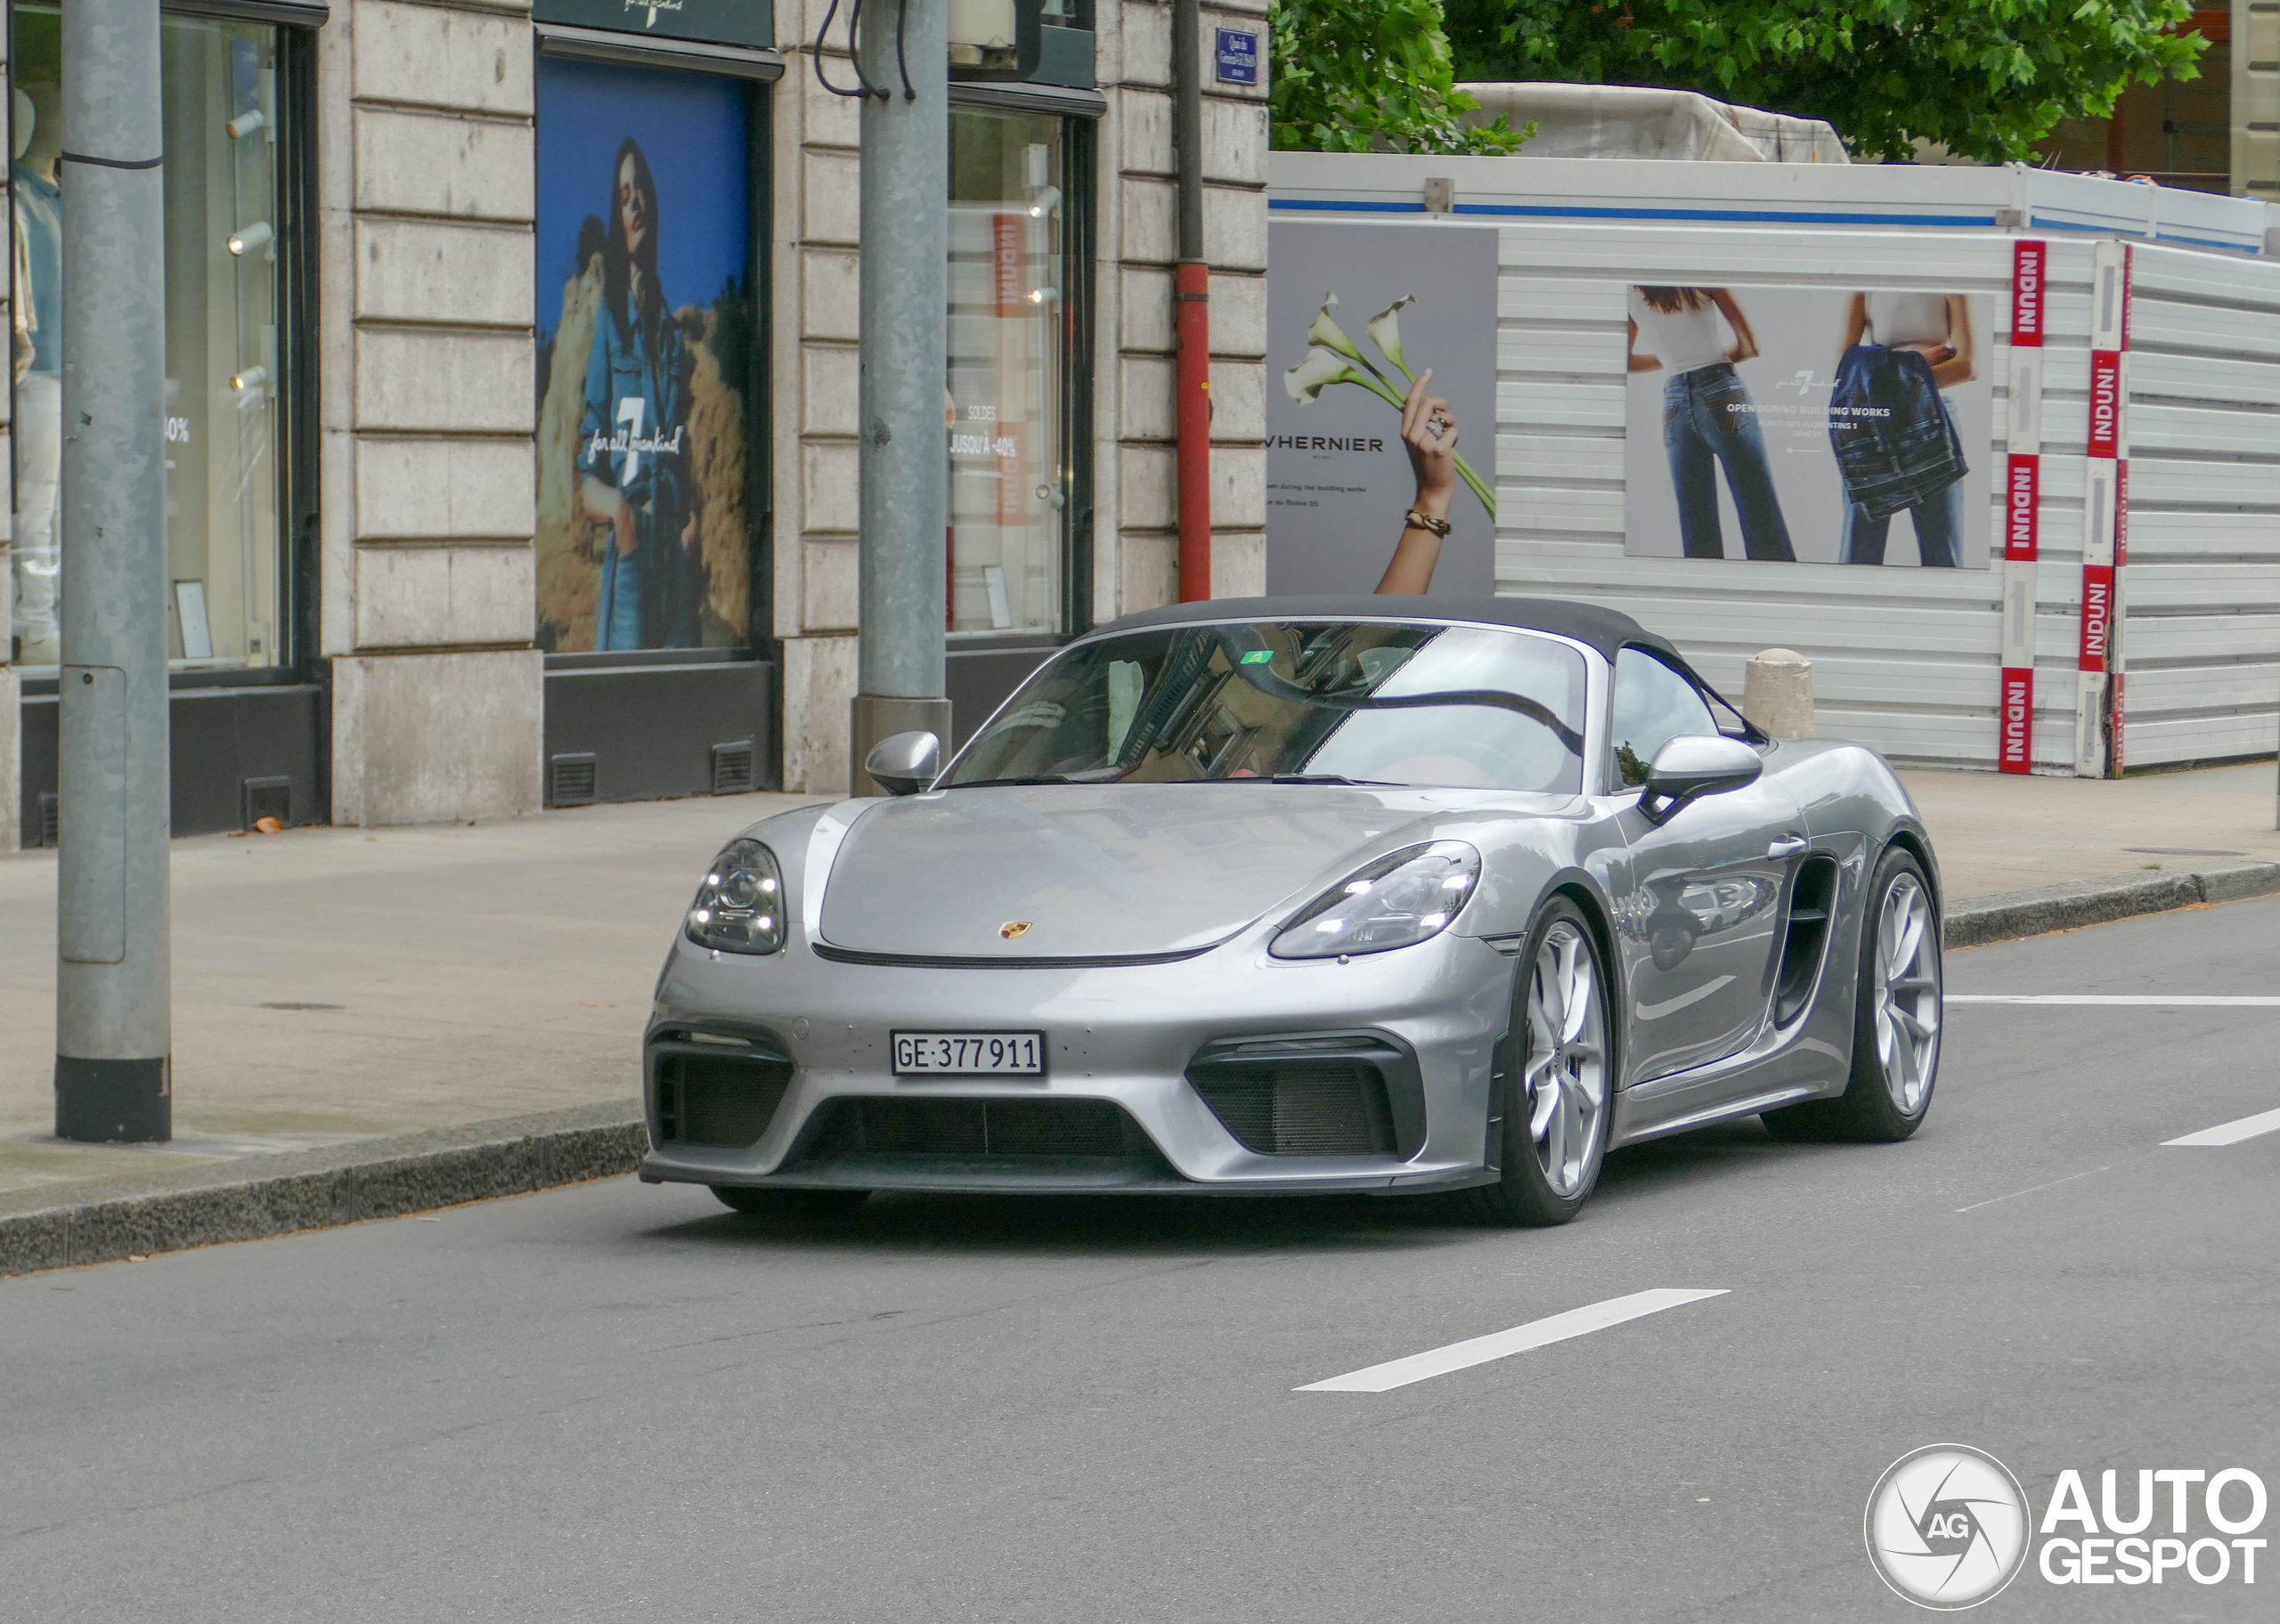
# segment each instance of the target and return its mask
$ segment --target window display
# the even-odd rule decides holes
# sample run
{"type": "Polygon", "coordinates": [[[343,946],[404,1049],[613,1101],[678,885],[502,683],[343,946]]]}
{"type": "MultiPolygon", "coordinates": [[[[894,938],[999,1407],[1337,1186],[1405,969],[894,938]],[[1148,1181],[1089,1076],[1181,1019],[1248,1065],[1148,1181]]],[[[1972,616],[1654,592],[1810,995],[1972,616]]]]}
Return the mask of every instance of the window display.
{"type": "MultiPolygon", "coordinates": [[[[262,25],[167,15],[161,24],[166,265],[167,548],[170,657],[175,670],[263,667],[281,663],[281,456],[289,401],[281,392],[277,318],[283,256],[290,242],[289,201],[281,191],[277,29],[262,25]]],[[[64,187],[60,12],[53,4],[16,7],[12,180],[16,228],[12,317],[15,657],[32,678],[60,662],[62,252],[60,223],[64,187]]]]}
{"type": "Polygon", "coordinates": [[[749,642],[751,571],[747,392],[753,344],[749,85],[728,77],[542,58],[539,63],[537,591],[540,646],[555,654],[744,646],[749,642]]]}
{"type": "Polygon", "coordinates": [[[1066,527],[1071,491],[1066,428],[1066,368],[1072,317],[1066,286],[1068,234],[1063,120],[1053,115],[954,105],[949,115],[951,187],[948,402],[951,511],[949,629],[953,634],[1061,631],[1066,527]]]}

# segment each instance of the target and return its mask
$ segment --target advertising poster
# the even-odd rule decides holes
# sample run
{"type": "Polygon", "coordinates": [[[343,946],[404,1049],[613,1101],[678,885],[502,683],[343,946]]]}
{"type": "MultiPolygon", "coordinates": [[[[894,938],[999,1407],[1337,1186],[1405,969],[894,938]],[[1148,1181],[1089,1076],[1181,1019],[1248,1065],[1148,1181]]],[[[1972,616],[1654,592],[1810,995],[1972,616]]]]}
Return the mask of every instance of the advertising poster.
{"type": "Polygon", "coordinates": [[[537,368],[538,415],[536,565],[539,646],[558,653],[743,646],[748,643],[751,556],[745,388],[754,334],[750,288],[749,89],[736,78],[541,58],[538,64],[537,368]]]}
{"type": "Polygon", "coordinates": [[[1625,525],[1627,555],[1918,567],[1988,567],[1992,442],[1992,304],[1984,296],[1821,287],[1633,287],[1628,289],[1625,525]]]}
{"type": "Polygon", "coordinates": [[[1486,597],[1494,594],[1498,234],[1495,229],[1276,220],[1271,223],[1267,403],[1266,582],[1269,594],[1354,594],[1381,590],[1486,597]],[[1405,527],[1405,513],[1417,508],[1450,526],[1446,538],[1405,527]],[[1421,379],[1423,385],[1410,440],[1404,437],[1405,408],[1421,379]]]}

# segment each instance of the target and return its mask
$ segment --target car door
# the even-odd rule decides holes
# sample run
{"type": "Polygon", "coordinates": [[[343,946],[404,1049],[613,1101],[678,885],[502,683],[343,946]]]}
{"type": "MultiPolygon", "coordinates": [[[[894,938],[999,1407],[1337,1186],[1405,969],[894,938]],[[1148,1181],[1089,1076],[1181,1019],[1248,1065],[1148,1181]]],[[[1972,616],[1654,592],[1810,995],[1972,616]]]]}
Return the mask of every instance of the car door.
{"type": "MultiPolygon", "coordinates": [[[[1644,1082],[1722,1058],[1741,1049],[1757,1031],[1768,1005],[1782,921],[1780,905],[1792,850],[1784,843],[1804,831],[1801,808],[1778,783],[1763,778],[1741,789],[1698,798],[1658,826],[1632,804],[1617,815],[1627,848],[1627,870],[1615,899],[1631,1037],[1625,1082],[1644,1082]]],[[[1615,789],[1641,784],[1655,754],[1671,737],[1720,732],[1709,705],[1690,678],[1646,649],[1626,648],[1619,654],[1613,686],[1615,789]]]]}

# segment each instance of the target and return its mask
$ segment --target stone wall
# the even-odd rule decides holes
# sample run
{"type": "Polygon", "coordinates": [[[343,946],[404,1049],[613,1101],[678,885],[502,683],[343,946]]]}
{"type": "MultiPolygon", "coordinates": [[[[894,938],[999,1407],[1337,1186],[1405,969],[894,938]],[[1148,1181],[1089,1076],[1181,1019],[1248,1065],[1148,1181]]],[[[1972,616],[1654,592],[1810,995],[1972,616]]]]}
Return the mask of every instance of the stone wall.
{"type": "MultiPolygon", "coordinates": [[[[816,84],[812,49],[828,0],[777,0],[778,43],[792,63],[774,99],[774,344],[775,629],[784,648],[784,787],[840,793],[848,783],[849,702],[856,690],[858,280],[859,272],[858,111],[816,84]]],[[[1171,296],[1176,243],[1170,0],[1096,0],[1096,77],[1110,106],[1097,133],[1093,388],[1095,621],[1169,602],[1175,595],[1177,551],[1171,296]]],[[[1264,590],[1264,416],[1267,126],[1265,93],[1206,83],[1206,252],[1211,266],[1214,595],[1264,590]]],[[[1219,25],[1266,33],[1264,0],[1232,0],[1203,10],[1203,61],[1219,25]]],[[[844,5],[827,48],[843,51],[844,5]]]]}
{"type": "Polygon", "coordinates": [[[376,824],[512,816],[537,810],[542,800],[542,656],[533,647],[533,69],[532,28],[524,5],[352,0],[318,36],[319,287],[322,358],[321,418],[322,646],[333,669],[332,803],[336,823],[376,824]]]}

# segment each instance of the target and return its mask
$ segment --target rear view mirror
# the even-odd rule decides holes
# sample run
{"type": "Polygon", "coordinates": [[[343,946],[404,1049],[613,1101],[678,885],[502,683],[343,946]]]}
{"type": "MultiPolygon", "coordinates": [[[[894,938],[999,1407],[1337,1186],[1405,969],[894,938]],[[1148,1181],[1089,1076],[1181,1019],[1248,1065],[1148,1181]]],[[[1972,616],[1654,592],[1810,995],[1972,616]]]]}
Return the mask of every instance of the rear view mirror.
{"type": "Polygon", "coordinates": [[[892,797],[916,793],[931,783],[940,771],[940,741],[935,734],[929,731],[910,731],[893,735],[877,743],[867,758],[865,767],[868,775],[892,797]]]}
{"type": "Polygon", "coordinates": [[[1743,741],[1722,735],[1681,735],[1666,742],[1654,757],[1639,805],[1641,812],[1654,824],[1665,823],[1692,800],[1743,788],[1757,780],[1763,763],[1756,750],[1743,741]]]}

